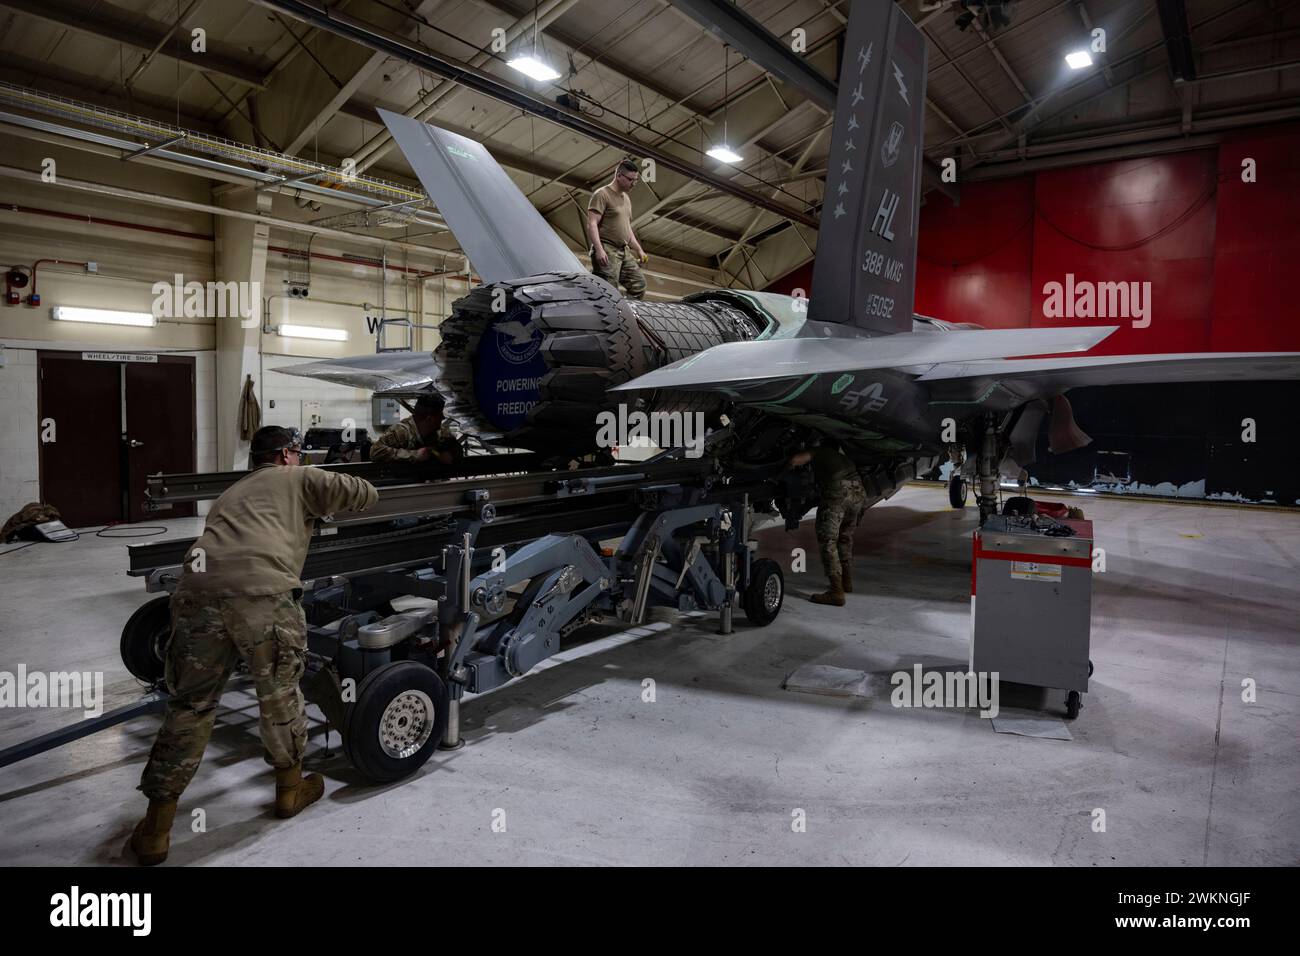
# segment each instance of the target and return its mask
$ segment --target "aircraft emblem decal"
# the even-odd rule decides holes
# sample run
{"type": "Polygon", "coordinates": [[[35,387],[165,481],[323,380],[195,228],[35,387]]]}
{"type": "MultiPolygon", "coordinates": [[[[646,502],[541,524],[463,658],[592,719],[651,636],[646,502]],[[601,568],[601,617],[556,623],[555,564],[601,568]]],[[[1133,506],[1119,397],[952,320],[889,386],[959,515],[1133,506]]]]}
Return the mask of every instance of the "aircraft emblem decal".
{"type": "Polygon", "coordinates": [[[895,120],[881,148],[882,165],[886,168],[891,167],[898,161],[902,139],[905,131],[902,124],[895,120]]]}

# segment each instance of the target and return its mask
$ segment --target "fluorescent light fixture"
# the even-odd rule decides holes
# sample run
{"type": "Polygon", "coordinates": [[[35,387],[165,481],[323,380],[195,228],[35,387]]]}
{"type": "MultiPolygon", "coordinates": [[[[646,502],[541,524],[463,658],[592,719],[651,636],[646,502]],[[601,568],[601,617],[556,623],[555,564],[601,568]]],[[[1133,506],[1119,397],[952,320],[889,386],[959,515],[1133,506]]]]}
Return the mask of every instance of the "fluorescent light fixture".
{"type": "Polygon", "coordinates": [[[157,327],[157,317],[147,312],[135,312],[77,307],[56,306],[51,309],[52,320],[145,327],[157,327]]]}
{"type": "Polygon", "coordinates": [[[553,81],[560,78],[561,74],[557,72],[544,62],[531,55],[525,55],[516,57],[508,61],[508,65],[532,79],[538,81],[553,81]]]}
{"type": "Polygon", "coordinates": [[[725,145],[713,147],[707,151],[707,155],[719,161],[730,164],[734,164],[742,161],[743,157],[733,151],[725,145]]]}
{"type": "Polygon", "coordinates": [[[1083,69],[1092,65],[1093,61],[1089,52],[1085,50],[1079,50],[1066,55],[1065,59],[1068,66],[1075,70],[1083,69]]]}
{"type": "Polygon", "coordinates": [[[336,328],[316,326],[308,326],[292,324],[281,324],[277,329],[278,334],[287,337],[296,337],[334,341],[348,341],[348,330],[336,328]]]}

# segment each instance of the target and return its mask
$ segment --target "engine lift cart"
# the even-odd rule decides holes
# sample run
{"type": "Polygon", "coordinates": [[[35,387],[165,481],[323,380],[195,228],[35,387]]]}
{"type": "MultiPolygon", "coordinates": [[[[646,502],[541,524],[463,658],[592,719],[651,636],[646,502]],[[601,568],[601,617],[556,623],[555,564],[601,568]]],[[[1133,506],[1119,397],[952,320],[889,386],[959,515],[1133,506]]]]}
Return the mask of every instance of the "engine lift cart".
{"type": "MultiPolygon", "coordinates": [[[[374,782],[391,782],[417,771],[436,750],[460,747],[459,707],[462,696],[499,687],[560,651],[563,640],[581,625],[607,617],[637,625],[653,605],[684,611],[718,610],[721,634],[731,633],[733,607],[738,603],[752,624],[763,626],[774,621],[783,606],[784,578],[777,562],[753,557],[751,492],[762,494],[763,487],[730,485],[704,473],[702,466],[678,461],[382,488],[376,516],[348,516],[314,539],[303,574],[303,605],[308,623],[308,668],[302,683],[304,694],[341,733],[345,752],[356,768],[374,782]],[[436,601],[424,609],[396,612],[390,602],[404,595],[436,601]]],[[[121,652],[129,672],[152,686],[141,702],[0,753],[1,766],[164,706],[163,670],[171,596],[192,540],[132,546],[130,574],[147,577],[149,591],[168,591],[141,607],[122,630],[121,652]]],[[[155,500],[168,500],[167,488],[153,488],[155,500]]],[[[174,476],[203,479],[220,487],[219,476],[174,476]]]]}
{"type": "Polygon", "coordinates": [[[998,673],[1001,680],[1067,690],[1066,709],[1070,719],[1076,718],[1093,669],[1089,660],[1093,533],[1091,521],[1026,516],[992,515],[974,532],[972,561],[970,670],[976,673],[998,673]]]}

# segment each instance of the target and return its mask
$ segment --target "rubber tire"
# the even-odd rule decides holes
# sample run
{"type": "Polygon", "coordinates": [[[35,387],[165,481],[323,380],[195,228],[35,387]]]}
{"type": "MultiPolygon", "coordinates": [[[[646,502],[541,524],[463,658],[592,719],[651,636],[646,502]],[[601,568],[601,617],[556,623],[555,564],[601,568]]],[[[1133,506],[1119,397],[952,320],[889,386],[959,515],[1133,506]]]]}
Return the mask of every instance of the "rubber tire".
{"type": "Polygon", "coordinates": [[[398,661],[385,664],[368,673],[358,684],[356,702],[348,706],[343,733],[344,750],[354,767],[372,782],[381,784],[397,781],[414,773],[428,760],[441,742],[448,720],[448,694],[444,683],[431,667],[412,661],[398,661]],[[379,723],[387,706],[400,694],[408,690],[421,690],[431,698],[436,713],[433,732],[416,753],[404,759],[394,758],[384,752],[378,741],[379,723]]]}
{"type": "Polygon", "coordinates": [[[1069,691],[1067,695],[1066,706],[1068,719],[1073,720],[1078,717],[1081,707],[1081,694],[1077,691],[1069,691]]]}
{"type": "Polygon", "coordinates": [[[954,509],[961,509],[966,506],[969,494],[969,484],[959,473],[955,473],[949,477],[948,486],[948,496],[950,504],[954,509]]]}
{"type": "Polygon", "coordinates": [[[751,624],[761,627],[769,625],[777,618],[783,605],[785,593],[783,573],[779,564],[771,559],[760,559],[751,563],[749,581],[742,596],[742,606],[747,619],[751,624]],[[779,581],[780,593],[775,609],[769,610],[765,605],[763,593],[769,579],[774,576],[779,581]]]}
{"type": "Polygon", "coordinates": [[[147,602],[134,612],[123,627],[119,646],[121,658],[128,671],[136,678],[152,685],[164,678],[166,649],[171,635],[170,595],[163,595],[147,602]]]}

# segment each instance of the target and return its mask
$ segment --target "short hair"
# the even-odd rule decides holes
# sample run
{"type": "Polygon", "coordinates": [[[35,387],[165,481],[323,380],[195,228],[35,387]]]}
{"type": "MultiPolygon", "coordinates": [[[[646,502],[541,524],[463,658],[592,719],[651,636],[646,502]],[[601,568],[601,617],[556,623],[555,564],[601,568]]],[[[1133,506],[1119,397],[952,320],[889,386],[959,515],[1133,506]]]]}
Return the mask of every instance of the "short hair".
{"type": "Polygon", "coordinates": [[[639,174],[640,168],[636,160],[631,157],[626,157],[618,163],[617,172],[635,172],[639,174]]]}
{"type": "Polygon", "coordinates": [[[260,428],[253,436],[250,445],[250,458],[254,464],[271,463],[280,451],[300,441],[298,430],[279,426],[268,425],[260,428]]]}
{"type": "Polygon", "coordinates": [[[440,395],[426,394],[420,396],[415,405],[413,411],[415,417],[424,418],[434,414],[442,415],[445,407],[445,401],[440,395]]]}

